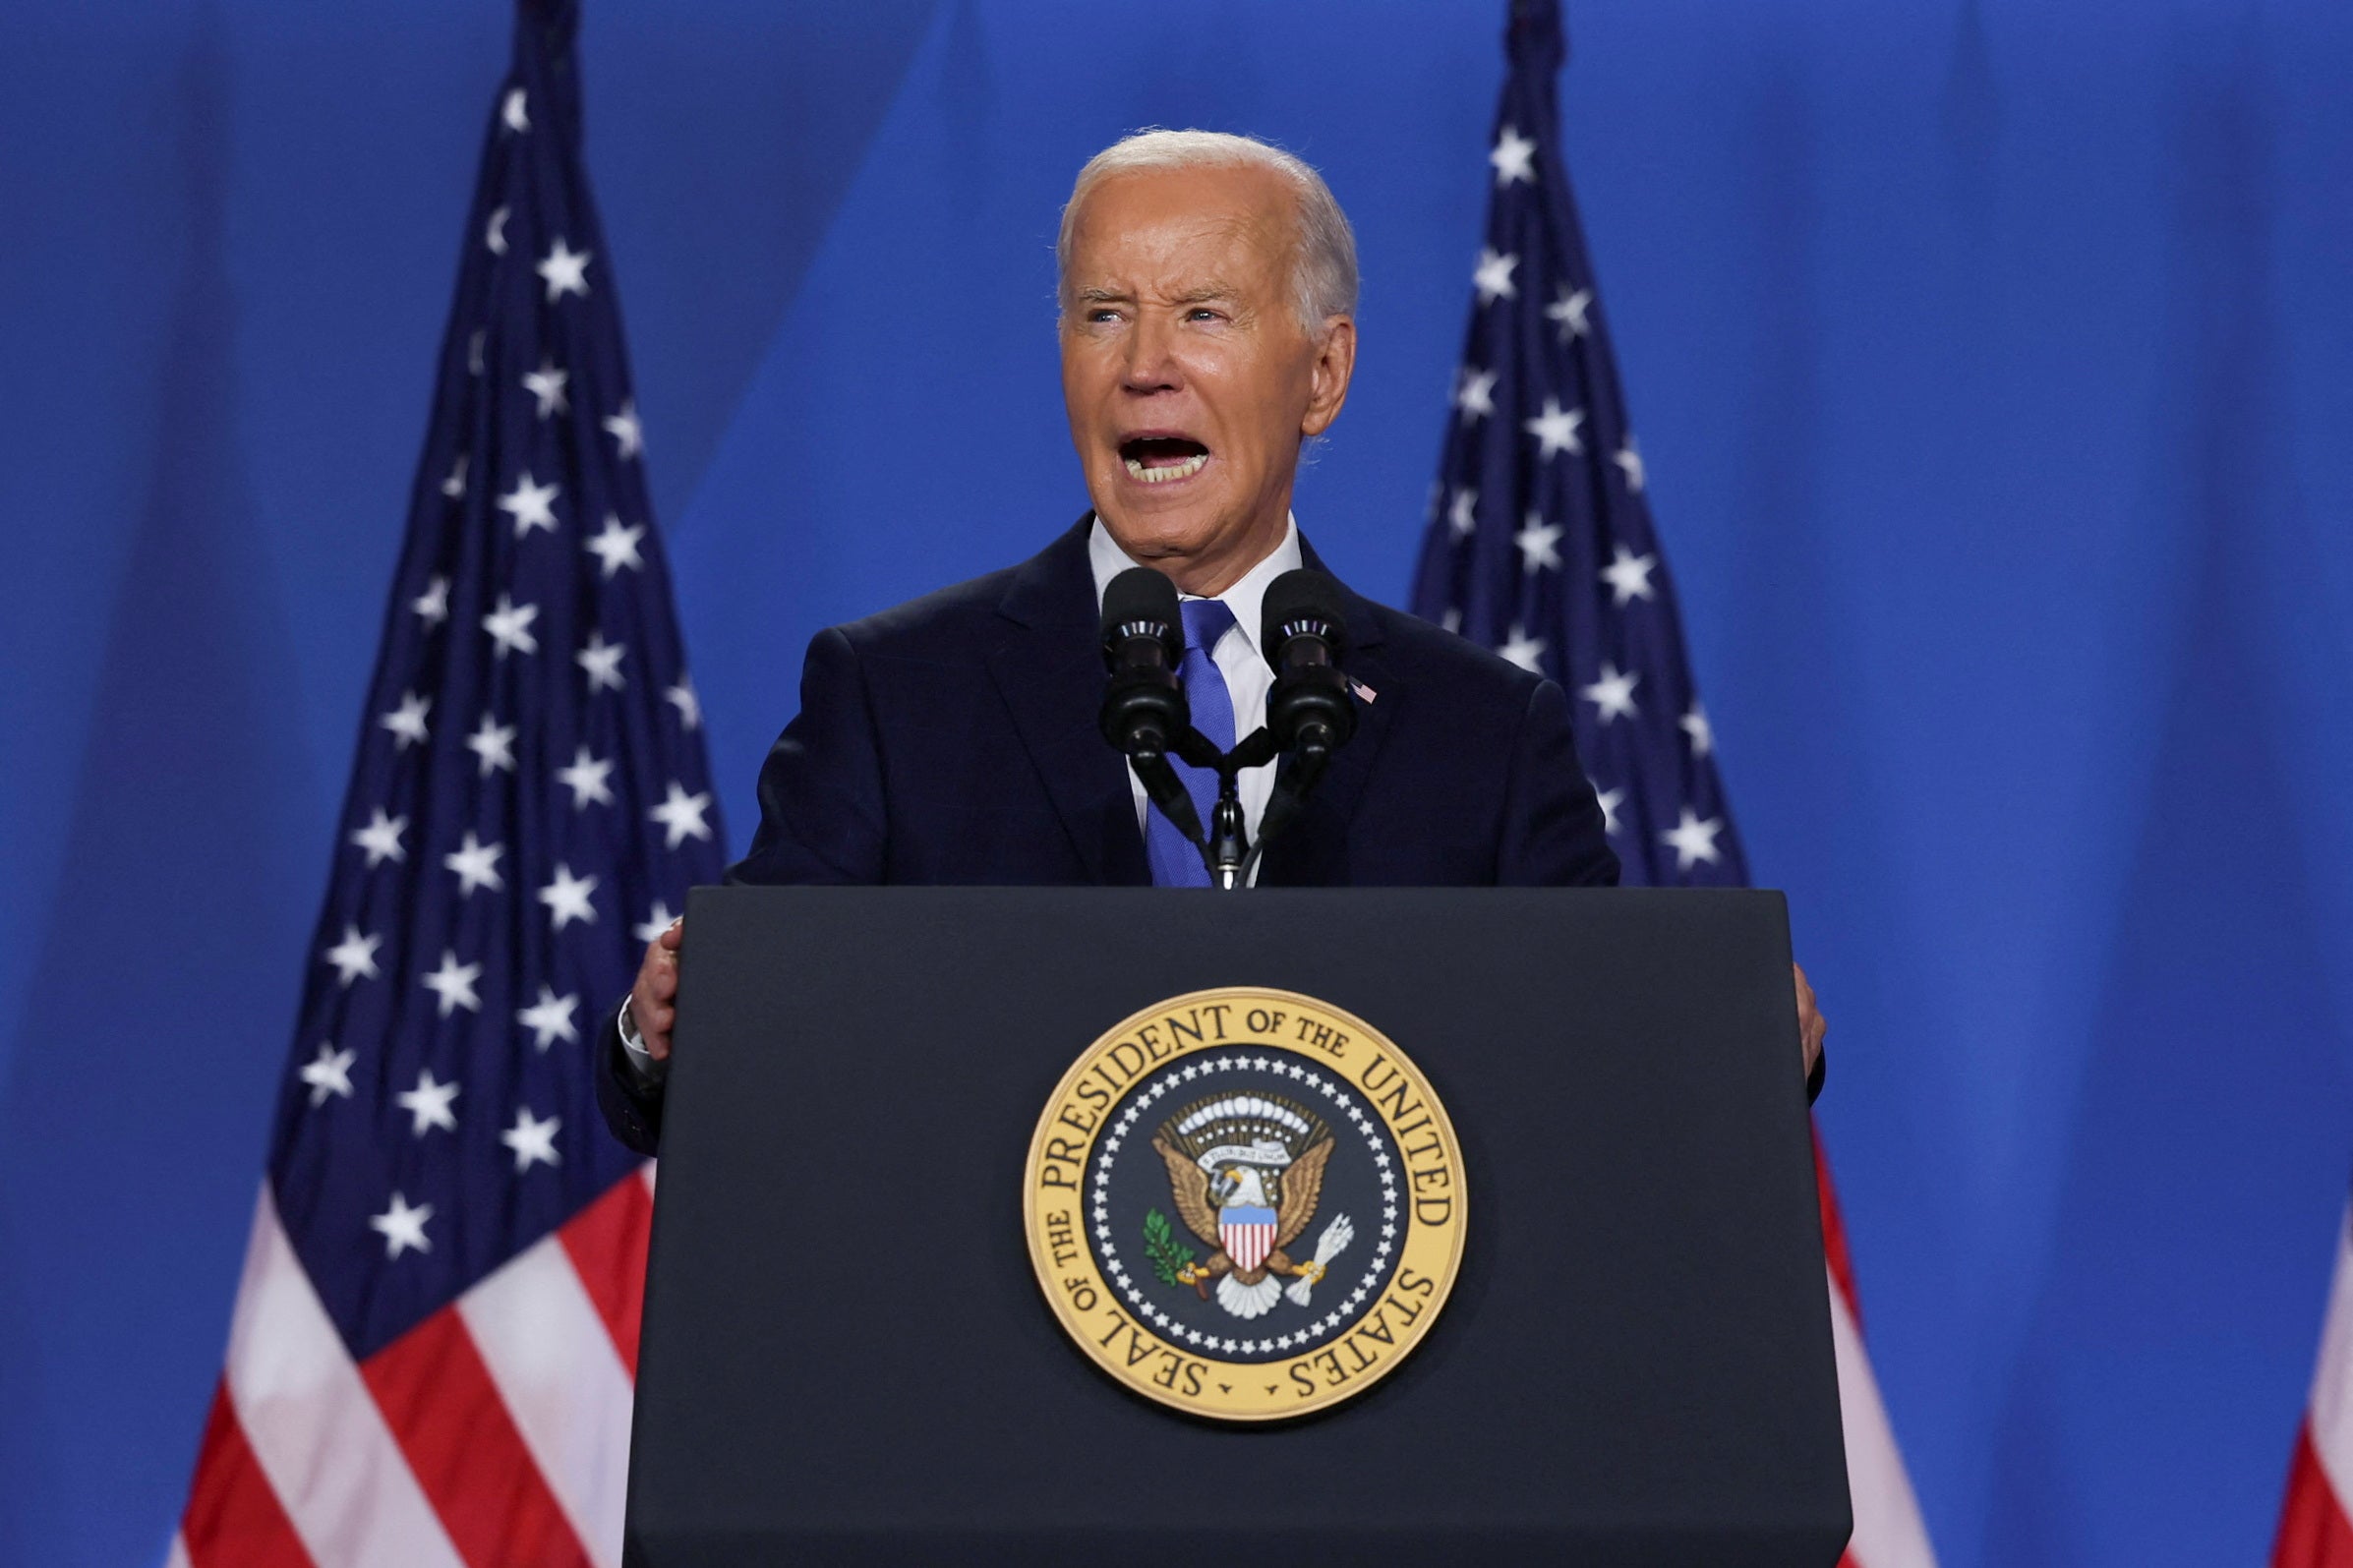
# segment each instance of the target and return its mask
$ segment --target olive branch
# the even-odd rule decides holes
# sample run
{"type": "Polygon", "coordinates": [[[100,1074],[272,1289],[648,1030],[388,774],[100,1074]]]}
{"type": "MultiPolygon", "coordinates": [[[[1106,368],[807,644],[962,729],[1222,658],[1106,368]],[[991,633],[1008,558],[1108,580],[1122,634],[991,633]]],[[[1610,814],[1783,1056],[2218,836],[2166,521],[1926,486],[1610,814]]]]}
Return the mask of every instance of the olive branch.
{"type": "Polygon", "coordinates": [[[1162,1283],[1172,1285],[1180,1283],[1180,1272],[1195,1261],[1195,1251],[1178,1241],[1168,1218],[1155,1207],[1148,1210],[1144,1220],[1145,1249],[1155,1273],[1162,1283]]]}

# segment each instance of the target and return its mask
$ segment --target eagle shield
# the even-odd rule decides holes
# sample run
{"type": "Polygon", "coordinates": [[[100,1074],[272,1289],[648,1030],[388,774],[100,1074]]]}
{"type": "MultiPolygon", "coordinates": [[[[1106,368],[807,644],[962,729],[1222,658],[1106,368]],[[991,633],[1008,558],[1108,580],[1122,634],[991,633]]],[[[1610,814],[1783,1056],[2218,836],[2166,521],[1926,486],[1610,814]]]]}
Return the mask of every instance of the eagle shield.
{"type": "Polygon", "coordinates": [[[1218,1212],[1218,1237],[1238,1270],[1253,1271],[1261,1266],[1273,1247],[1277,1226],[1277,1212],[1271,1207],[1236,1204],[1221,1207],[1218,1212]]]}

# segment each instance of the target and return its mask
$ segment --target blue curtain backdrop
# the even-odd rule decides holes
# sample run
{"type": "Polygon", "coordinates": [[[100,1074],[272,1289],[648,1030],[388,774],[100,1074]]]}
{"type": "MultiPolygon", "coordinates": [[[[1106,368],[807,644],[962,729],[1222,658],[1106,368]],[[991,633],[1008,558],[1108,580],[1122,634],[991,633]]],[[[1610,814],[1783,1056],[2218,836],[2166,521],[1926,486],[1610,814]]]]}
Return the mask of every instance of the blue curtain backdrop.
{"type": "MultiPolygon", "coordinates": [[[[2323,0],[1578,0],[1563,96],[1572,166],[1732,794],[1761,882],[1783,886],[1835,1025],[1824,1126],[1847,1199],[1875,1359],[1949,1568],[2116,1568],[2255,1561],[2265,1549],[2309,1369],[2353,1139],[2353,7],[2323,0]]],[[[0,1563],[118,1565],[156,1557],[172,1525],[212,1382],[429,390],[478,137],[506,46],[500,3],[8,4],[0,8],[0,1563]]],[[[1479,236],[1501,1],[589,0],[584,41],[590,150],[635,356],[654,481],[736,846],[755,819],[750,787],[815,628],[1027,554],[1084,507],[1057,399],[1049,248],[1059,200],[1083,157],[1131,127],[1198,124],[1272,136],[1323,166],[1359,227],[1366,276],[1360,379],[1297,510],[1336,568],[1376,596],[1402,597],[1424,510],[1479,236]]]]}

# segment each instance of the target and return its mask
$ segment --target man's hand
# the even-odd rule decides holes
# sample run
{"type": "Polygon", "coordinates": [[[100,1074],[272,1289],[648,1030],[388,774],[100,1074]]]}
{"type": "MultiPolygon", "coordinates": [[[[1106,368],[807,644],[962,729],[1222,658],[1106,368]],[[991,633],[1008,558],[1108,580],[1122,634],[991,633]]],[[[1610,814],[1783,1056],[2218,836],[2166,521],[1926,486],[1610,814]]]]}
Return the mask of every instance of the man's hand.
{"type": "MultiPolygon", "coordinates": [[[[1801,1066],[1804,1076],[1809,1079],[1821,1056],[1827,1024],[1818,1010],[1815,993],[1801,967],[1794,964],[1796,1008],[1801,1037],[1801,1066]]],[[[676,926],[664,934],[666,939],[676,937],[676,926]]],[[[667,1033],[664,1045],[658,1055],[667,1051],[667,1033]]],[[[675,992],[675,964],[671,984],[675,992]]],[[[650,1048],[653,1039],[649,1031],[647,1037],[650,1048]]]]}
{"type": "MultiPolygon", "coordinates": [[[[675,920],[648,945],[630,996],[630,1014],[649,1055],[657,1062],[667,1061],[671,1053],[677,980],[677,957],[682,938],[682,916],[675,920]]],[[[1800,994],[1804,1006],[1810,1010],[1810,991],[1805,990],[1800,976],[1800,994]]]]}

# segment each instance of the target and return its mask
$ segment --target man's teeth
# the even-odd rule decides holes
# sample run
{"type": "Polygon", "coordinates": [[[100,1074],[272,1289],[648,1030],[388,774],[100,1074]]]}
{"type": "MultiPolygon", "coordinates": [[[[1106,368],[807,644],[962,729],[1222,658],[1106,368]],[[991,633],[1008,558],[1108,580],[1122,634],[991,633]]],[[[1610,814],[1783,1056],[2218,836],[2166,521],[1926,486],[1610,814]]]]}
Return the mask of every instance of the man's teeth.
{"type": "Polygon", "coordinates": [[[1178,462],[1162,466],[1147,466],[1140,459],[1132,456],[1125,458],[1126,467],[1132,476],[1147,484],[1169,483],[1189,478],[1198,473],[1206,464],[1208,454],[1205,451],[1197,453],[1178,462]]]}

